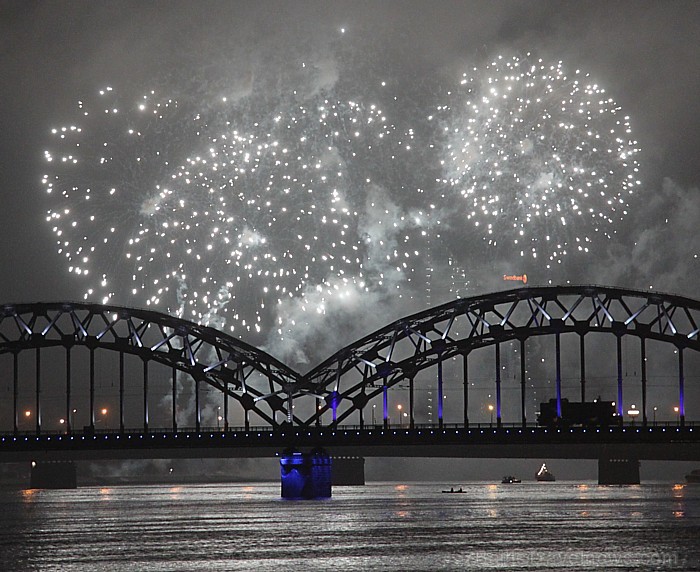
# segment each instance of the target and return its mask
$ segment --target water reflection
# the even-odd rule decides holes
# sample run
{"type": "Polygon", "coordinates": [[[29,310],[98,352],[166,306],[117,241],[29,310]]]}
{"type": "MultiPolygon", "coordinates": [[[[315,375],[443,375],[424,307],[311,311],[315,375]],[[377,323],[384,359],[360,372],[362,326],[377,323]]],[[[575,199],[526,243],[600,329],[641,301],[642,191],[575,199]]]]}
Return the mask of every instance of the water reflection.
{"type": "Polygon", "coordinates": [[[636,487],[599,487],[592,483],[543,487],[535,483],[507,487],[485,482],[464,484],[465,495],[443,495],[435,484],[382,483],[360,487],[337,487],[330,501],[279,502],[279,484],[87,488],[76,491],[14,491],[0,496],[0,542],[5,570],[74,570],[81,569],[120,570],[129,562],[143,563],[148,554],[148,572],[182,569],[233,570],[277,570],[301,566],[306,570],[348,569],[423,570],[438,568],[468,570],[582,569],[600,571],[660,559],[681,565],[700,561],[700,545],[686,542],[695,532],[700,489],[659,485],[636,487]]]}

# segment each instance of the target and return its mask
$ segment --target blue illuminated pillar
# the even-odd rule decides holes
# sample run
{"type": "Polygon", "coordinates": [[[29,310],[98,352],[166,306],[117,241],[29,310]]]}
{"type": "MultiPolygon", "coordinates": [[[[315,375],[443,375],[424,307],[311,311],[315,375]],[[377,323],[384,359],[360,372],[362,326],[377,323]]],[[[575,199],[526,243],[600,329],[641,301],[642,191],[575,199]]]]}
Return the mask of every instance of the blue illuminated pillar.
{"type": "Polygon", "coordinates": [[[443,373],[442,360],[441,355],[438,355],[438,381],[438,386],[437,390],[438,394],[438,400],[437,404],[438,410],[438,419],[439,427],[443,427],[443,373]]]}
{"type": "Polygon", "coordinates": [[[580,382],[581,402],[586,402],[586,381],[585,358],[585,338],[584,334],[580,334],[580,382]]]}
{"type": "Polygon", "coordinates": [[[90,348],[89,377],[89,390],[90,398],[89,396],[90,418],[90,427],[91,431],[95,431],[95,369],[94,348],[90,348]]]}
{"type": "Polygon", "coordinates": [[[414,376],[412,375],[409,379],[409,406],[410,414],[409,425],[412,430],[415,424],[414,417],[414,376]]]}
{"type": "Polygon", "coordinates": [[[642,404],[643,426],[647,426],[647,381],[646,358],[646,338],[640,338],[641,344],[641,373],[642,395],[642,404]]]}
{"type": "Polygon", "coordinates": [[[679,409],[680,425],[684,427],[685,421],[684,398],[684,373],[683,352],[683,348],[678,348],[679,360],[679,409]]]}
{"type": "Polygon", "coordinates": [[[622,424],[623,422],[623,405],[622,368],[622,337],[617,335],[617,361],[618,383],[617,412],[619,419],[619,423],[622,424]]]}
{"type": "Polygon", "coordinates": [[[386,382],[386,378],[384,378],[384,383],[382,391],[383,391],[383,420],[384,428],[388,428],[388,388],[386,382]]]}
{"type": "Polygon", "coordinates": [[[556,333],[555,338],[555,350],[556,372],[556,406],[557,416],[560,420],[562,417],[561,388],[561,356],[560,337],[560,333],[556,333]]]}
{"type": "Polygon", "coordinates": [[[330,404],[332,412],[332,422],[335,427],[337,420],[337,410],[339,403],[340,399],[339,395],[337,391],[333,391],[330,395],[331,399],[330,404]]]}
{"type": "Polygon", "coordinates": [[[500,342],[495,345],[496,369],[496,403],[497,423],[497,427],[500,427],[502,422],[501,413],[501,372],[500,349],[500,342]]]}

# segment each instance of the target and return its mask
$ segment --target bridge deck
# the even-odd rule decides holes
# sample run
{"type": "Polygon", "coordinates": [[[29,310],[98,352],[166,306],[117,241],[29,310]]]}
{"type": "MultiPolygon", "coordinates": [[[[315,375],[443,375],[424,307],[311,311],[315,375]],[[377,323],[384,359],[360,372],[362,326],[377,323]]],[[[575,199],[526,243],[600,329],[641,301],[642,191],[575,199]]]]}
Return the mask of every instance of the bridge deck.
{"type": "Polygon", "coordinates": [[[552,429],[532,426],[476,427],[440,427],[431,426],[408,428],[359,427],[274,429],[189,431],[156,430],[149,432],[96,432],[92,434],[0,435],[0,462],[15,462],[35,460],[78,460],[148,458],[202,458],[209,457],[232,458],[273,457],[288,448],[308,449],[320,446],[334,454],[389,457],[517,458],[549,458],[596,459],[604,455],[633,455],[640,459],[673,460],[700,460],[700,425],[658,426],[552,429]]]}

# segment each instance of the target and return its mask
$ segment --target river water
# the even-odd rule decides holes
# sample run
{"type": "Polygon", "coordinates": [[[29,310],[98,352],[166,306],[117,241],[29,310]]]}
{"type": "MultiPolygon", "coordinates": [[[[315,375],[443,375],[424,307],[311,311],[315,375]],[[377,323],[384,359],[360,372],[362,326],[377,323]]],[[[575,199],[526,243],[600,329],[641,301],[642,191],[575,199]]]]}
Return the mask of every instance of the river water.
{"type": "Polygon", "coordinates": [[[517,484],[461,483],[465,494],[443,494],[440,490],[460,484],[410,483],[376,483],[361,487],[335,487],[333,499],[314,501],[282,501],[278,484],[94,487],[71,490],[32,490],[0,491],[0,570],[81,571],[141,570],[145,571],[228,570],[510,570],[700,570],[700,485],[644,484],[640,486],[606,487],[590,482],[528,483],[517,484]]]}

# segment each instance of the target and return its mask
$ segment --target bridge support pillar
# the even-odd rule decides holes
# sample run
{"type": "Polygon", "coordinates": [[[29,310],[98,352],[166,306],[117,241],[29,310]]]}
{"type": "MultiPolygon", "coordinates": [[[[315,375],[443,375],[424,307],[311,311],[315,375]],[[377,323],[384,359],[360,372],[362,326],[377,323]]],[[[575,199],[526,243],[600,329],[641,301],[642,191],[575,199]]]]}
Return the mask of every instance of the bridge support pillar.
{"type": "Polygon", "coordinates": [[[283,499],[296,500],[322,498],[331,498],[331,473],[332,461],[330,456],[321,449],[316,449],[309,453],[304,453],[292,450],[285,451],[280,457],[281,479],[281,495],[283,499]]]}
{"type": "Polygon", "coordinates": [[[364,457],[332,457],[331,484],[335,486],[365,485],[365,473],[364,471],[365,461],[364,457]]]}
{"type": "Polygon", "coordinates": [[[77,488],[77,471],[75,463],[71,461],[65,462],[57,462],[32,462],[32,466],[30,476],[30,488],[35,489],[73,489],[77,488]]]}
{"type": "Polygon", "coordinates": [[[598,481],[600,485],[619,485],[640,484],[640,461],[635,457],[627,455],[604,455],[599,458],[598,467],[598,481]]]}

